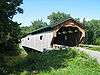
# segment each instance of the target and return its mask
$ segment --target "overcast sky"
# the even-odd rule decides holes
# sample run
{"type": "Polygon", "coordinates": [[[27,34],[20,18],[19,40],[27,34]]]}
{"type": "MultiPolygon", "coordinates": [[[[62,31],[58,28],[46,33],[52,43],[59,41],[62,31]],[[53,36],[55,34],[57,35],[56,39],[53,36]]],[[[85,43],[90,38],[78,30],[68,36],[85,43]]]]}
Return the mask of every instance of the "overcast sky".
{"type": "Polygon", "coordinates": [[[31,25],[31,22],[35,20],[41,19],[42,17],[43,21],[48,22],[50,21],[48,19],[47,21],[47,16],[51,14],[52,12],[56,12],[59,11],[71,14],[71,16],[75,18],[75,17],[78,18],[78,17],[82,19],[83,18],[85,17],[87,20],[94,19],[100,19],[100,0],[24,0],[23,5],[20,6],[24,9],[24,13],[22,14],[18,14],[14,17],[14,21],[17,21],[18,23],[22,23],[22,26],[27,26],[31,25]]]}

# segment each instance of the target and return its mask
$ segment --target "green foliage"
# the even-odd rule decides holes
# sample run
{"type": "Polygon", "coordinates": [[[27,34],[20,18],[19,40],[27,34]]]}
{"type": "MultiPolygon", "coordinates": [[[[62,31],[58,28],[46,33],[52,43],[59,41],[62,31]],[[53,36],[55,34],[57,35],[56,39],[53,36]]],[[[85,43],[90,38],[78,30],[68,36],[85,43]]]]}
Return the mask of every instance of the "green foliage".
{"type": "Polygon", "coordinates": [[[50,24],[52,25],[56,25],[54,24],[59,23],[69,18],[70,16],[70,14],[63,13],[58,11],[57,13],[53,12],[52,14],[48,16],[49,21],[50,19],[50,24]]]}
{"type": "Polygon", "coordinates": [[[47,23],[42,21],[43,20],[36,20],[38,21],[33,21],[31,26],[27,27],[29,26],[21,27],[21,34],[22,32],[21,37],[22,37],[27,34],[42,27],[48,26],[47,25],[47,23]]]}
{"type": "Polygon", "coordinates": [[[1,50],[0,51],[3,52],[3,51],[6,52],[3,50],[8,50],[6,51],[10,50],[14,50],[12,49],[16,50],[14,49],[20,41],[20,26],[18,25],[21,25],[16,22],[13,22],[12,20],[14,15],[16,15],[18,13],[23,13],[23,10],[19,7],[22,3],[22,0],[0,0],[0,48],[1,50]]]}
{"type": "Polygon", "coordinates": [[[55,68],[56,69],[61,68],[66,66],[67,60],[66,63],[65,64],[65,59],[68,60],[68,59],[73,58],[75,57],[76,53],[76,52],[69,49],[69,50],[56,51],[52,51],[44,53],[41,53],[35,52],[27,56],[23,61],[21,60],[22,61],[17,61],[16,64],[16,69],[18,65],[18,70],[22,69],[25,70],[31,71],[35,70],[36,71],[44,71],[42,70],[46,71],[47,70],[51,70],[51,68],[55,68]]]}
{"type": "Polygon", "coordinates": [[[73,57],[70,61],[69,60],[67,64],[69,65],[65,68],[56,70],[54,69],[53,69],[50,71],[44,72],[46,71],[42,72],[41,72],[37,75],[99,75],[100,73],[100,65],[98,65],[96,61],[90,58],[86,55],[84,53],[79,53],[74,59],[73,57]]]}
{"type": "Polygon", "coordinates": [[[43,20],[40,20],[32,22],[32,26],[33,30],[39,29],[39,28],[47,26],[47,23],[42,21],[43,20]]]}
{"type": "Polygon", "coordinates": [[[5,68],[2,64],[2,67],[4,67],[3,71],[7,73],[8,75],[11,74],[20,75],[21,72],[22,75],[24,74],[28,75],[27,74],[31,75],[28,73],[37,73],[41,71],[48,71],[52,70],[53,67],[55,69],[62,68],[66,67],[69,60],[70,59],[75,57],[77,53],[73,50],[69,49],[66,50],[55,51],[53,51],[42,53],[34,52],[26,57],[25,58],[19,57],[8,57],[7,60],[8,58],[7,62],[8,61],[5,66],[6,66],[5,68]],[[7,66],[7,70],[6,68],[7,66]]]}
{"type": "Polygon", "coordinates": [[[33,74],[27,71],[25,71],[20,74],[21,75],[31,75],[33,74]]]}
{"type": "Polygon", "coordinates": [[[100,45],[100,37],[98,38],[96,38],[95,46],[96,45],[100,45]]]}
{"type": "Polygon", "coordinates": [[[10,19],[12,19],[15,14],[17,14],[17,12],[22,13],[23,13],[23,8],[22,10],[19,6],[22,4],[23,0],[0,0],[0,21],[1,19],[5,21],[5,20],[10,19]]]}
{"type": "Polygon", "coordinates": [[[88,49],[96,51],[100,51],[100,47],[88,47],[88,49]]]}
{"type": "MultiPolygon", "coordinates": [[[[93,20],[86,22],[85,20],[86,30],[86,43],[89,44],[96,44],[97,41],[96,38],[100,37],[100,20],[93,20]]],[[[98,42],[99,42],[99,41],[98,40],[98,42]]]]}
{"type": "Polygon", "coordinates": [[[65,50],[55,51],[44,52],[46,53],[33,52],[24,58],[20,57],[22,56],[12,57],[8,57],[6,58],[7,62],[6,64],[1,66],[2,70],[1,68],[0,71],[4,71],[2,72],[8,75],[10,74],[19,75],[36,75],[34,74],[39,75],[66,75],[64,74],[71,75],[85,75],[83,74],[90,75],[99,75],[100,73],[100,65],[98,65],[98,64],[95,60],[90,58],[85,54],[81,52],[80,53],[76,53],[76,51],[72,49],[69,49],[65,50]]]}
{"type": "Polygon", "coordinates": [[[30,25],[30,27],[26,26],[25,27],[21,27],[21,37],[23,37],[23,36],[28,34],[28,33],[32,32],[32,29],[30,25]]]}
{"type": "Polygon", "coordinates": [[[8,75],[7,73],[9,69],[9,73],[10,71],[10,70],[9,66],[6,65],[6,61],[8,60],[5,60],[5,56],[7,57],[9,55],[16,55],[17,53],[18,47],[18,43],[19,43],[21,38],[20,37],[20,26],[19,26],[20,24],[16,23],[18,22],[15,22],[12,20],[15,14],[16,15],[18,13],[23,13],[23,10],[19,7],[22,3],[23,0],[0,0],[0,60],[1,58],[0,63],[0,74],[2,75],[8,75]]]}

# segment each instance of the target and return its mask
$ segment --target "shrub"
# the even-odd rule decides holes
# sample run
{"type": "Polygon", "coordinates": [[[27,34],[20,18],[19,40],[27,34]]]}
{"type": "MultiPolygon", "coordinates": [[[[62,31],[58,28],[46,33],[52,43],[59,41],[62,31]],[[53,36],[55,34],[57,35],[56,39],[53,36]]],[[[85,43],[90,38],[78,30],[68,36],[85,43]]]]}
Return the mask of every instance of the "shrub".
{"type": "Polygon", "coordinates": [[[22,71],[23,70],[31,71],[36,70],[37,71],[50,70],[52,68],[56,69],[65,67],[68,60],[75,57],[76,56],[76,52],[71,50],[72,49],[68,49],[66,50],[61,50],[57,51],[55,50],[43,53],[41,53],[35,52],[29,55],[24,59],[22,61],[22,59],[17,61],[15,67],[16,65],[16,69],[19,68],[17,69],[22,71]],[[66,64],[65,62],[66,60],[66,64]]]}
{"type": "Polygon", "coordinates": [[[41,72],[37,75],[100,75],[100,65],[98,65],[98,63],[94,60],[96,59],[93,59],[89,58],[86,54],[82,53],[80,53],[74,58],[70,59],[70,62],[69,60],[67,64],[69,65],[65,68],[56,70],[54,69],[53,69],[50,71],[44,72],[46,71],[42,72],[41,72]]]}
{"type": "Polygon", "coordinates": [[[55,51],[57,50],[55,50],[43,53],[35,52],[32,53],[28,55],[24,58],[20,57],[21,56],[17,57],[12,57],[8,58],[11,60],[9,61],[4,65],[6,66],[5,69],[6,67],[8,68],[4,70],[6,71],[8,75],[11,74],[20,75],[21,72],[22,75],[24,74],[33,73],[33,71],[37,73],[37,72],[44,71],[48,71],[52,70],[52,68],[56,70],[60,68],[65,68],[63,67],[69,66],[67,64],[69,60],[69,59],[74,58],[77,54],[74,50],[68,49],[64,50],[55,51]]]}

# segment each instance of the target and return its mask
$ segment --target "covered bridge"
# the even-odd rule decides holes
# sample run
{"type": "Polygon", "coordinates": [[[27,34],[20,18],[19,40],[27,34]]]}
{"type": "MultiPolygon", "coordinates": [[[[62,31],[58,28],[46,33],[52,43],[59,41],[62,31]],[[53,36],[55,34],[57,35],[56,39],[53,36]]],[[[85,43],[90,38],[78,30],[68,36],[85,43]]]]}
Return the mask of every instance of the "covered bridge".
{"type": "Polygon", "coordinates": [[[21,44],[24,48],[28,48],[42,52],[45,50],[48,50],[52,48],[54,49],[58,47],[59,48],[60,46],[60,48],[64,46],[69,46],[73,47],[71,46],[76,46],[80,44],[83,40],[85,36],[85,34],[84,25],[81,23],[80,23],[72,18],[68,18],[68,19],[62,22],[55,25],[53,25],[41,28],[28,34],[23,38],[21,40],[21,44]]]}

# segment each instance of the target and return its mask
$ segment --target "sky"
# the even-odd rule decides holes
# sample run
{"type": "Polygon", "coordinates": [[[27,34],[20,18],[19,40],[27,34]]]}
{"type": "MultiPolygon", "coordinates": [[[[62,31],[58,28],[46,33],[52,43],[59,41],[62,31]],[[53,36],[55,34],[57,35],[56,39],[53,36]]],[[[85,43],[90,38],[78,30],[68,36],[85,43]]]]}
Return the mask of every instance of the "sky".
{"type": "Polygon", "coordinates": [[[22,3],[21,8],[23,8],[24,12],[23,14],[18,14],[15,16],[14,16],[13,20],[19,22],[17,23],[22,23],[21,27],[22,26],[30,26],[33,21],[40,19],[40,20],[43,19],[43,21],[49,23],[49,20],[47,18],[48,15],[52,14],[52,12],[56,12],[58,11],[70,14],[72,14],[70,15],[74,18],[79,18],[83,19],[85,16],[86,20],[96,19],[100,19],[100,0],[23,0],[23,5],[22,3]]]}

